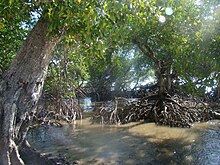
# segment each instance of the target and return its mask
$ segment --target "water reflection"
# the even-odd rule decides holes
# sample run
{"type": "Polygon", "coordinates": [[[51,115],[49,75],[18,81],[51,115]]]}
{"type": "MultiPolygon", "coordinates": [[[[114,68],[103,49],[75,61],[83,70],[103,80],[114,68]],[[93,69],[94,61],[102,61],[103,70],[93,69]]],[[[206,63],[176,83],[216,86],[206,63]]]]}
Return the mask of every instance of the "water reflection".
{"type": "Polygon", "coordinates": [[[66,125],[62,128],[42,128],[30,132],[29,137],[30,143],[38,150],[47,154],[51,154],[51,156],[57,156],[60,154],[64,155],[71,161],[78,161],[82,164],[110,164],[131,165],[135,164],[142,165],[164,165],[187,164],[216,165],[220,164],[219,151],[220,153],[220,125],[218,121],[211,123],[205,123],[195,124],[195,126],[190,129],[183,129],[163,127],[156,126],[152,123],[147,124],[141,123],[132,123],[125,126],[113,127],[103,127],[99,125],[91,125],[89,120],[85,119],[82,123],[78,122],[74,125],[66,125]]]}

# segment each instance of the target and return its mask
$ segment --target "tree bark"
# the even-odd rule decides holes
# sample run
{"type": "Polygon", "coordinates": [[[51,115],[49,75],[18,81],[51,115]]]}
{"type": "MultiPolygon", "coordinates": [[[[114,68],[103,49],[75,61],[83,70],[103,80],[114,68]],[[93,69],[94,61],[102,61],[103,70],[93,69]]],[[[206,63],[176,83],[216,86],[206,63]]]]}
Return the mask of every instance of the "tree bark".
{"type": "Polygon", "coordinates": [[[50,60],[52,56],[52,52],[55,46],[59,41],[59,36],[48,35],[48,22],[44,19],[40,19],[32,30],[22,46],[20,50],[9,68],[4,74],[0,82],[0,165],[9,165],[13,164],[19,165],[23,165],[24,163],[19,154],[19,148],[24,141],[30,124],[33,116],[35,112],[37,103],[42,91],[42,89],[47,72],[48,65],[50,60]]]}

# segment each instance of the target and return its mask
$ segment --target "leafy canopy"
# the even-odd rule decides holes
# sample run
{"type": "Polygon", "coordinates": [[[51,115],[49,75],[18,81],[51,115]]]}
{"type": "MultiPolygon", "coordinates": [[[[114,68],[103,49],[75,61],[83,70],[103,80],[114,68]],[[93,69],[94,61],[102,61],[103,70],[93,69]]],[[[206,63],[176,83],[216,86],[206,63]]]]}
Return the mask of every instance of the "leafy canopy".
{"type": "MultiPolygon", "coordinates": [[[[0,58],[0,67],[3,72],[9,65],[11,60],[15,55],[22,42],[28,34],[30,30],[39,19],[47,19],[50,23],[48,31],[48,35],[62,35],[64,48],[58,48],[56,59],[56,66],[54,65],[52,70],[63,67],[60,71],[68,69],[67,75],[66,79],[74,79],[75,75],[71,75],[72,71],[80,70],[80,74],[82,78],[98,81],[101,73],[103,73],[110,61],[115,64],[115,70],[112,76],[115,80],[111,83],[118,83],[123,87],[122,83],[132,79],[129,77],[136,76],[133,80],[138,80],[140,76],[144,78],[148,76],[147,72],[152,69],[155,70],[153,61],[148,57],[142,56],[133,43],[133,39],[137,38],[155,52],[157,59],[164,59],[172,61],[171,65],[171,69],[177,71],[180,78],[184,84],[188,84],[189,91],[197,90],[196,85],[203,88],[207,85],[212,86],[214,83],[219,82],[219,31],[219,16],[220,6],[218,1],[209,1],[205,2],[201,5],[199,1],[185,0],[180,1],[168,0],[143,0],[101,1],[93,0],[89,1],[79,0],[70,1],[70,0],[37,1],[23,0],[25,1],[5,0],[0,1],[0,33],[1,37],[0,58]],[[120,53],[130,51],[136,52],[133,61],[120,53]],[[61,64],[64,58],[67,62],[66,66],[61,64]],[[108,53],[111,49],[111,54],[108,53]],[[130,68],[129,72],[126,71],[130,68]]],[[[82,81],[82,79],[78,79],[75,81],[82,81]]]]}

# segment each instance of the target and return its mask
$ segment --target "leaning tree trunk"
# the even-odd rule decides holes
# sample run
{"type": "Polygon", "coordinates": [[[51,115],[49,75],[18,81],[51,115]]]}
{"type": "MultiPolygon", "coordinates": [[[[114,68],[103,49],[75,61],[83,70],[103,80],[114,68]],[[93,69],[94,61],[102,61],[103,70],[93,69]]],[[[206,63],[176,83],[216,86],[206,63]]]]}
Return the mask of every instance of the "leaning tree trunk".
{"type": "Polygon", "coordinates": [[[23,160],[20,158],[19,151],[20,147],[24,141],[30,124],[32,120],[33,115],[35,111],[37,103],[42,91],[42,89],[47,72],[48,65],[52,55],[52,52],[56,44],[59,40],[59,36],[52,36],[48,35],[48,21],[41,19],[39,21],[32,30],[12,63],[10,67],[4,74],[2,80],[0,80],[0,165],[9,165],[13,164],[19,165],[24,164],[23,160]]]}

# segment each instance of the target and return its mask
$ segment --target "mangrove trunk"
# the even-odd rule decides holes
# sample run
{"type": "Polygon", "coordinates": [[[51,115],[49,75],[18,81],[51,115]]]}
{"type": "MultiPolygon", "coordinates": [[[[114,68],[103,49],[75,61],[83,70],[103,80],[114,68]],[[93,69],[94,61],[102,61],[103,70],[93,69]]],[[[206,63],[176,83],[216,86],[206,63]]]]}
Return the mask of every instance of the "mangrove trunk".
{"type": "Polygon", "coordinates": [[[20,49],[8,70],[4,74],[0,82],[0,165],[11,165],[11,164],[22,165],[25,163],[20,156],[19,151],[24,141],[30,124],[34,115],[37,103],[42,91],[42,89],[47,72],[48,65],[52,55],[52,52],[56,44],[59,40],[59,37],[53,36],[48,35],[48,23],[46,20],[40,19],[32,30],[20,49]]]}

